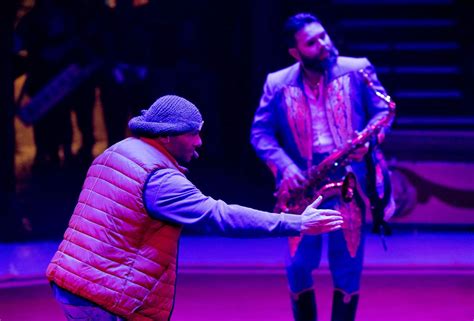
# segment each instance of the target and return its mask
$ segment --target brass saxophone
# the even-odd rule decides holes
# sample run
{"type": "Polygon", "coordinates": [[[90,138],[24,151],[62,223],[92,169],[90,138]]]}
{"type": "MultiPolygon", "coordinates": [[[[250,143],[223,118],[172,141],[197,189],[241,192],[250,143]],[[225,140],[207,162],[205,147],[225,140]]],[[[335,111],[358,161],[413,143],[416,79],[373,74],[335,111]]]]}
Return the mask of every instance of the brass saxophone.
{"type": "Polygon", "coordinates": [[[356,183],[355,175],[351,172],[347,173],[344,179],[339,181],[331,182],[328,177],[332,173],[338,169],[345,166],[350,162],[349,157],[354,151],[364,145],[379,134],[382,128],[390,125],[395,115],[396,104],[389,96],[377,90],[366,71],[362,69],[358,71],[362,76],[366,85],[380,98],[387,103],[389,110],[387,114],[368,125],[352,139],[348,140],[346,144],[336,150],[317,165],[313,166],[307,171],[308,182],[307,187],[293,191],[289,191],[285,188],[280,187],[275,194],[277,201],[273,212],[284,212],[288,213],[301,214],[309,204],[310,204],[319,196],[328,197],[340,192],[343,200],[346,202],[351,202],[353,196],[356,183]]]}

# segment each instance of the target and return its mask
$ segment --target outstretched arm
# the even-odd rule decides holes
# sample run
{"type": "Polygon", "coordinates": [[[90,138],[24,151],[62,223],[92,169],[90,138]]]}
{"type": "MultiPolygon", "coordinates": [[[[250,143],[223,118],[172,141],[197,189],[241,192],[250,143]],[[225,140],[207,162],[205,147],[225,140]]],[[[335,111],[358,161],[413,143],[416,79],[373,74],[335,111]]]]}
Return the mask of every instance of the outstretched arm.
{"type": "Polygon", "coordinates": [[[342,223],[342,219],[339,212],[331,210],[318,210],[314,208],[319,204],[312,204],[303,215],[283,214],[278,214],[261,211],[238,205],[230,205],[221,200],[215,200],[208,196],[203,195],[183,174],[171,169],[162,169],[154,173],[145,188],[144,199],[146,207],[150,215],[154,218],[173,223],[188,225],[207,233],[240,237],[259,237],[299,235],[300,233],[319,234],[339,228],[342,223]]]}

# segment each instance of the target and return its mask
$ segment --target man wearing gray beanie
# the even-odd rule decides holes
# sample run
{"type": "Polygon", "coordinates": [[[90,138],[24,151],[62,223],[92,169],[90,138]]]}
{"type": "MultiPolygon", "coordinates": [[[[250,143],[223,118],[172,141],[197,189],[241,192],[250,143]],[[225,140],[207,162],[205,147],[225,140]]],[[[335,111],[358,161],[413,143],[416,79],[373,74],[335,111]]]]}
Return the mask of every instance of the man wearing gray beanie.
{"type": "Polygon", "coordinates": [[[125,139],[110,147],[97,157],[89,169],[76,207],[71,218],[63,240],[47,269],[47,278],[51,282],[54,294],[69,321],[83,318],[89,320],[169,320],[174,305],[178,243],[183,226],[194,226],[208,233],[237,237],[275,237],[280,236],[315,235],[339,229],[343,223],[339,211],[316,209],[321,200],[317,200],[300,215],[271,213],[236,205],[230,205],[202,194],[185,176],[186,170],[182,165],[197,156],[196,149],[201,146],[200,132],[203,122],[201,114],[194,104],[181,97],[169,95],[160,98],[151,106],[129,122],[129,128],[135,136],[125,139]]]}

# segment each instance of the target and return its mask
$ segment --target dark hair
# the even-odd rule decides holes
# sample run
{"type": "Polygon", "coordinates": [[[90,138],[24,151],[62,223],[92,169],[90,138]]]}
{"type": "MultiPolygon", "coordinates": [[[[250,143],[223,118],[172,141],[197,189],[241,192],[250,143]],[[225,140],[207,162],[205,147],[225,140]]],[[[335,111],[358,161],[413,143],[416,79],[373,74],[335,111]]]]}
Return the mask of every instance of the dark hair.
{"type": "Polygon", "coordinates": [[[288,18],[285,23],[284,28],[284,37],[285,43],[289,49],[296,45],[295,34],[302,29],[307,25],[313,23],[320,23],[320,21],[315,15],[308,13],[298,13],[288,18]]]}

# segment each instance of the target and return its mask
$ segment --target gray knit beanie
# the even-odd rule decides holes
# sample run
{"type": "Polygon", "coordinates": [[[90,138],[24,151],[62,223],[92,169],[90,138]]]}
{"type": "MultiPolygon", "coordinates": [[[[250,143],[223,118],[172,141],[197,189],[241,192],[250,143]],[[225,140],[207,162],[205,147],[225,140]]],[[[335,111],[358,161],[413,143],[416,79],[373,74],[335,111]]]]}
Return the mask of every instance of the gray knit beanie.
{"type": "Polygon", "coordinates": [[[171,136],[178,135],[196,130],[200,130],[203,122],[201,114],[195,105],[182,97],[172,95],[168,95],[159,98],[146,110],[142,110],[141,115],[131,119],[128,124],[131,131],[134,135],[147,137],[166,136],[171,136]]]}

